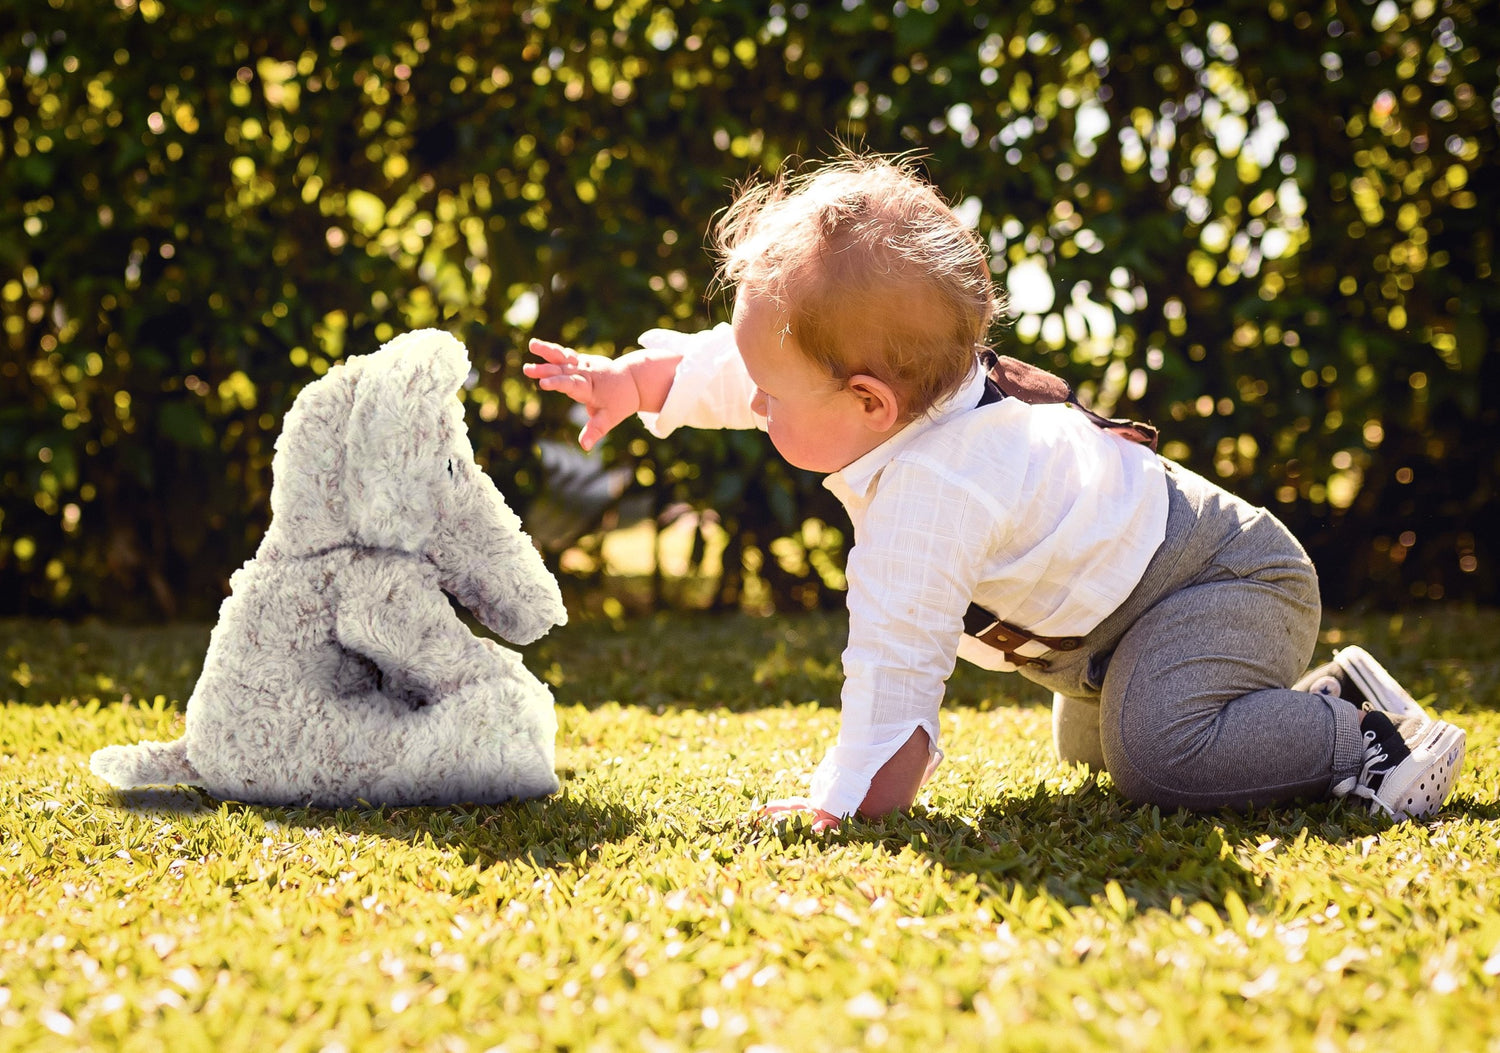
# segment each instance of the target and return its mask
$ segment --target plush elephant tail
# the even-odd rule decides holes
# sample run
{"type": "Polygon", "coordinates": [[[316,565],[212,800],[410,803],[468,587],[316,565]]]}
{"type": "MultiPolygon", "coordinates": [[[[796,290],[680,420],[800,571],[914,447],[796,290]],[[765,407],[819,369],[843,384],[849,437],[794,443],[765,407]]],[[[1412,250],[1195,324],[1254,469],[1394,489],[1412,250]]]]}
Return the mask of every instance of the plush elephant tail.
{"type": "Polygon", "coordinates": [[[199,783],[200,776],[189,761],[187,755],[186,738],[167,743],[149,741],[127,746],[111,746],[98,750],[91,757],[90,768],[94,774],[119,789],[133,789],[151,786],[199,783]]]}

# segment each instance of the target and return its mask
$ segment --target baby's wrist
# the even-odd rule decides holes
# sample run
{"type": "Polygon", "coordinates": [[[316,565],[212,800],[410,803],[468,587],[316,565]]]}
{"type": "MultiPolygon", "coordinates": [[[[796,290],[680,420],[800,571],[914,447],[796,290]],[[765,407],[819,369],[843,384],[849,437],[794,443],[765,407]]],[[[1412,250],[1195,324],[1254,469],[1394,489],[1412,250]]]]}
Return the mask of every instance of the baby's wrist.
{"type": "Polygon", "coordinates": [[[629,353],[618,360],[634,387],[638,401],[637,412],[654,413],[660,412],[672,387],[677,366],[682,357],[680,353],[654,348],[643,348],[629,353]]]}

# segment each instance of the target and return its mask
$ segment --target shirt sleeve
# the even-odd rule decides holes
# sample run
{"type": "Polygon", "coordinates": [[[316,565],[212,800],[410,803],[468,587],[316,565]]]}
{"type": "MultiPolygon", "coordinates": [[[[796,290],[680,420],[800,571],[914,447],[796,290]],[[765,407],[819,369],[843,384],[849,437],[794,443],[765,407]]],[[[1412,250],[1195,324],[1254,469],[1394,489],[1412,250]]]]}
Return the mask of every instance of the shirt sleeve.
{"type": "Polygon", "coordinates": [[[939,710],[956,658],[965,613],[1000,525],[994,506],[961,480],[945,475],[938,465],[895,461],[883,471],[848,563],[850,639],[843,656],[844,678],[840,735],[812,777],[809,799],[816,807],[842,817],[854,813],[867,795],[873,777],[919,726],[927,733],[930,751],[924,784],[940,763],[939,710]]]}
{"type": "Polygon", "coordinates": [[[681,426],[705,429],[766,429],[765,418],[751,412],[750,404],[756,388],[746,371],[734,340],[732,326],[722,323],[712,329],[694,334],[684,334],[661,329],[648,330],[639,337],[641,347],[680,351],[682,356],[666,399],[659,413],[639,413],[640,420],[653,435],[664,438],[681,426]]]}

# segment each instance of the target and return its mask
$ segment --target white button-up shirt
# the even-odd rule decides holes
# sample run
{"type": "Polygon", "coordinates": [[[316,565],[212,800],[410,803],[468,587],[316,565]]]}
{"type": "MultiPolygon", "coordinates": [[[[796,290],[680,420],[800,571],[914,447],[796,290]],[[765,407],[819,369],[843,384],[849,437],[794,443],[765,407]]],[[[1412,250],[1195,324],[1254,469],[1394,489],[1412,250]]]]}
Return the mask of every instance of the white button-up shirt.
{"type": "MultiPolygon", "coordinates": [[[[858,810],[873,777],[919,726],[932,744],[927,777],[942,759],[937,715],[957,656],[991,669],[1014,669],[998,652],[963,632],[963,616],[971,602],[1038,636],[1084,636],[1129,596],[1164,537],[1167,509],[1165,474],[1160,459],[1148,448],[1103,432],[1082,414],[1064,405],[1030,406],[1012,397],[980,407],[984,376],[977,369],[963,386],[873,450],[825,479],[824,486],[842,502],[854,526],[854,545],[847,558],[850,640],[843,654],[842,716],[839,737],[814,774],[808,798],[818,807],[841,816],[858,810]]],[[[661,413],[640,415],[650,432],[663,438],[681,425],[702,428],[766,428],[749,407],[755,389],[740,359],[730,326],[690,335],[654,330],[642,335],[640,344],[684,352],[661,413]]],[[[1026,644],[1019,653],[1041,654],[1042,645],[1026,644]]]]}

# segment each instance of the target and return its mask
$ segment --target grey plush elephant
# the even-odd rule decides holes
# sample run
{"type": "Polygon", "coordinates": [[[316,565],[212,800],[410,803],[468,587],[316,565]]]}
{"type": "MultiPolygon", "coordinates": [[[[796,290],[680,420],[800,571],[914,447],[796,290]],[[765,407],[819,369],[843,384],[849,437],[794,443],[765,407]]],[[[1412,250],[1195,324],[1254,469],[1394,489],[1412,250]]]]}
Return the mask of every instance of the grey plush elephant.
{"type": "Polygon", "coordinates": [[[471,370],[463,344],[437,329],[400,335],[371,355],[352,357],[303,390],[287,415],[273,463],[272,521],[255,557],[235,573],[186,712],[186,735],[175,742],[106,747],[92,755],[92,772],[120,789],[179,783],[198,785],[217,797],[266,804],[350,805],[360,802],[397,805],[500,801],[555,792],[554,747],[557,724],[550,691],[524,668],[517,654],[469,631],[449,604],[450,595],[498,634],[515,643],[528,643],[567,619],[558,587],[513,513],[474,459],[457,393],[471,370]]]}

